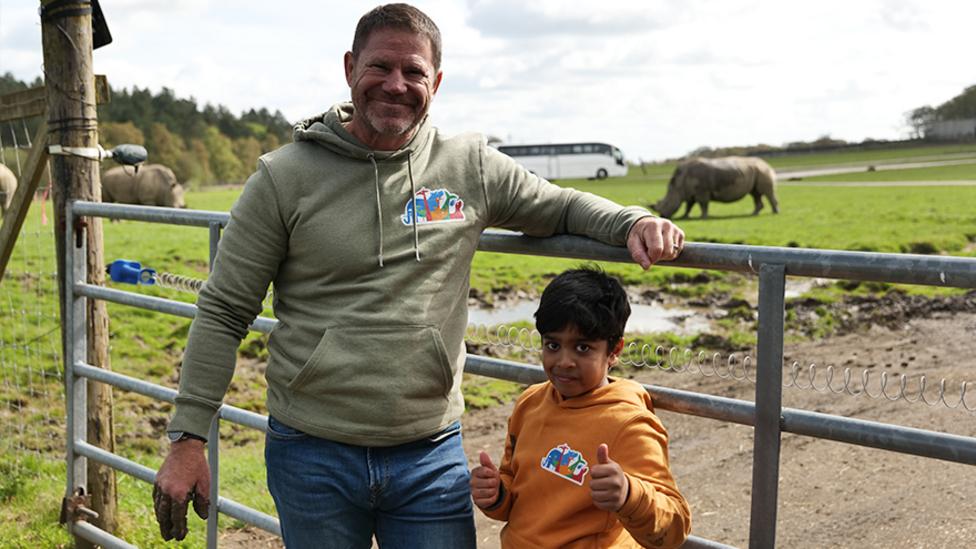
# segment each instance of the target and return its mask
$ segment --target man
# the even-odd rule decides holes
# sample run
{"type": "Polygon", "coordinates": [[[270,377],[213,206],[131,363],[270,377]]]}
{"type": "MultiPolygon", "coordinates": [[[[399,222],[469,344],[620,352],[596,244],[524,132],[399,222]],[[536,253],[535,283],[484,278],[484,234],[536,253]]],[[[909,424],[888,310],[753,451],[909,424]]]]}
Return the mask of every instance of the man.
{"type": "Polygon", "coordinates": [[[353,100],[296,126],[294,143],[263,156],[232,211],[210,279],[201,292],[185,353],[175,413],[169,427],[172,446],[157,476],[153,502],[164,539],[182,539],[186,532],[186,506],[190,500],[201,517],[206,514],[209,480],[204,453],[204,438],[232,377],[238,344],[257,313],[269,283],[274,283],[277,326],[269,338],[268,387],[269,426],[266,443],[267,476],[287,547],[368,547],[373,534],[381,547],[475,547],[474,526],[459,421],[463,408],[461,386],[470,266],[482,230],[489,226],[516,229],[537,237],[563,233],[583,234],[616,245],[626,243],[634,259],[646,269],[657,260],[677,257],[685,236],[676,226],[637,207],[624,208],[596,196],[557,187],[534,176],[474,135],[444,138],[426,118],[441,81],[441,39],[437,27],[423,12],[402,3],[373,9],[361,19],[343,64],[353,100]]]}

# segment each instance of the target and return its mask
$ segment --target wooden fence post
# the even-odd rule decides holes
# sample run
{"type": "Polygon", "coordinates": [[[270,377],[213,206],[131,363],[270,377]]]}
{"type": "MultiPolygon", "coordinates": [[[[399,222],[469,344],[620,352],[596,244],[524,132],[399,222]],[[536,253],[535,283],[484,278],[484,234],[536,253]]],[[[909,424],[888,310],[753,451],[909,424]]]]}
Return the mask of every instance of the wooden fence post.
{"type": "MultiPolygon", "coordinates": [[[[98,143],[95,83],[92,62],[92,22],[90,1],[41,0],[43,56],[48,109],[49,143],[66,147],[97,148],[98,143]]],[[[99,161],[77,156],[53,155],[51,176],[55,182],[53,196],[56,224],[55,236],[58,259],[58,278],[60,288],[71,282],[64,271],[64,247],[76,244],[64,241],[65,205],[67,200],[77,199],[101,201],[99,161]]],[[[87,491],[91,498],[89,507],[100,515],[90,523],[113,533],[117,525],[117,496],[114,469],[92,462],[88,466],[87,491]]],[[[115,452],[111,386],[100,383],[88,382],[88,442],[110,452],[115,452]]],[[[108,345],[108,318],[105,302],[89,299],[87,324],[88,338],[87,363],[98,367],[109,368],[108,345]]],[[[88,284],[103,285],[105,277],[101,218],[88,218],[82,228],[88,251],[87,258],[88,284]]],[[[92,547],[85,541],[77,538],[75,547],[92,547]]]]}

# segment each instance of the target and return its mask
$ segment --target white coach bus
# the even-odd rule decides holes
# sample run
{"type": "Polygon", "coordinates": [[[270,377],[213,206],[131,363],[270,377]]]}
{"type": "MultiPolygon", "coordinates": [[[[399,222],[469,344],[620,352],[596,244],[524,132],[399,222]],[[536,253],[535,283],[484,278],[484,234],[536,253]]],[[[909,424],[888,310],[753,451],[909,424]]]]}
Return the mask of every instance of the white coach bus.
{"type": "Polygon", "coordinates": [[[604,179],[608,177],[623,176],[627,174],[627,168],[622,151],[617,147],[604,143],[568,143],[562,144],[519,145],[499,145],[498,150],[508,155],[533,173],[547,179],[570,179],[589,178],[604,179]]]}

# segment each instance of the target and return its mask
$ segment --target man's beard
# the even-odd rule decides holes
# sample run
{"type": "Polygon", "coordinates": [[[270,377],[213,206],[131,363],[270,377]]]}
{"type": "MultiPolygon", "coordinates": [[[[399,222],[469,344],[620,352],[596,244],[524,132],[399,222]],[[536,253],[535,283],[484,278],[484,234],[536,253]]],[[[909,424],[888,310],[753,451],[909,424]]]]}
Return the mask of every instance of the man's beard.
{"type": "MultiPolygon", "coordinates": [[[[369,97],[368,92],[352,96],[354,108],[371,131],[381,136],[392,137],[400,137],[408,135],[417,128],[426,115],[429,103],[415,97],[416,103],[400,103],[397,98],[380,93],[378,97],[369,97]],[[391,102],[398,106],[393,108],[385,103],[391,102]]],[[[408,95],[398,99],[408,99],[408,95]]]]}
{"type": "MultiPolygon", "coordinates": [[[[419,124],[425,113],[414,111],[412,108],[410,117],[402,116],[383,116],[375,112],[374,108],[370,108],[369,102],[364,110],[364,117],[373,130],[382,135],[393,136],[402,136],[411,133],[419,124]]],[[[378,107],[379,110],[385,107],[378,107]]]]}

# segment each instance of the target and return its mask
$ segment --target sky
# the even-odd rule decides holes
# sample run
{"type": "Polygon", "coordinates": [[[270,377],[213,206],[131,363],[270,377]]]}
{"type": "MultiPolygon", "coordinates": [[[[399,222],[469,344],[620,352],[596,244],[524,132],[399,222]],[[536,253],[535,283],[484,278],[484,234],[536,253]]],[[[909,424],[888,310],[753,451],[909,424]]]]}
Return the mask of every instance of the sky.
{"type": "MultiPolygon", "coordinates": [[[[434,124],[448,134],[477,131],[513,144],[599,141],[619,146],[630,160],[652,161],[682,156],[697,148],[810,141],[825,135],[850,141],[907,138],[906,112],[924,105],[938,106],[976,83],[975,43],[976,0],[607,0],[579,2],[567,0],[417,0],[413,3],[437,22],[443,37],[443,82],[430,110],[434,124]]],[[[114,41],[94,52],[95,73],[105,74],[113,88],[170,88],[178,97],[192,97],[200,104],[223,104],[236,114],[254,107],[281,111],[291,122],[303,119],[350,97],[341,64],[359,18],[376,2],[317,0],[100,0],[114,41]]],[[[0,71],[30,82],[43,73],[38,0],[0,0],[0,71]]]]}

